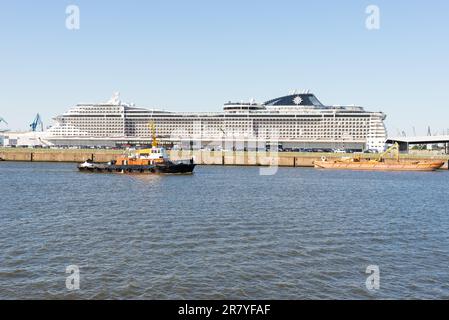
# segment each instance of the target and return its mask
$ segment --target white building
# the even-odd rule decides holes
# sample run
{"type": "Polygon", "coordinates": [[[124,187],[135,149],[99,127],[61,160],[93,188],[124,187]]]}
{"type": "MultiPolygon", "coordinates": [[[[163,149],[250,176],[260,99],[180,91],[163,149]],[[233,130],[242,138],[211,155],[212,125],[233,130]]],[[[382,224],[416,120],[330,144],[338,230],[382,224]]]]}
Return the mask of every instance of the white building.
{"type": "Polygon", "coordinates": [[[47,132],[2,132],[2,138],[3,142],[3,146],[8,147],[25,147],[46,146],[51,144],[46,141],[47,132]]]}

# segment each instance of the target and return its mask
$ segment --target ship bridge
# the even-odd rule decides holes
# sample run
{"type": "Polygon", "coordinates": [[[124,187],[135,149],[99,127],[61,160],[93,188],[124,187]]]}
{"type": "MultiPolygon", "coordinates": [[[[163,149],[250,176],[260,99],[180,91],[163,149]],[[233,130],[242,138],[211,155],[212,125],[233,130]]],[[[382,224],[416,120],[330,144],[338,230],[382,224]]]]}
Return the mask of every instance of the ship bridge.
{"type": "Polygon", "coordinates": [[[225,104],[223,108],[224,112],[228,113],[232,113],[249,112],[265,110],[266,108],[262,105],[258,104],[254,102],[245,103],[243,102],[237,103],[229,102],[225,104]]]}

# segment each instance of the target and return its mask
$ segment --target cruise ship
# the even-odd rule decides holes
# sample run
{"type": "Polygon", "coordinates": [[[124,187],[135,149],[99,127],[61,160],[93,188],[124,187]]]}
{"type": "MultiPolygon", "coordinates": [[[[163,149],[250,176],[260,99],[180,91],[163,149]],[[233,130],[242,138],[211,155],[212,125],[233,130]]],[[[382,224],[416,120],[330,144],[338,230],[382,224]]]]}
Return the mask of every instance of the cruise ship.
{"type": "Polygon", "coordinates": [[[195,146],[197,148],[222,148],[237,150],[259,149],[263,146],[276,144],[285,149],[313,149],[321,148],[384,151],[387,137],[384,121],[386,117],[385,113],[365,111],[361,106],[323,105],[314,94],[308,91],[296,92],[262,103],[257,103],[253,100],[246,102],[225,102],[222,112],[172,112],[163,110],[140,108],[132,104],[122,103],[118,92],[107,103],[84,103],[78,104],[65,113],[54,118],[56,124],[47,131],[47,141],[57,146],[110,146],[148,144],[151,139],[150,123],[155,125],[157,138],[166,144],[195,146]]]}

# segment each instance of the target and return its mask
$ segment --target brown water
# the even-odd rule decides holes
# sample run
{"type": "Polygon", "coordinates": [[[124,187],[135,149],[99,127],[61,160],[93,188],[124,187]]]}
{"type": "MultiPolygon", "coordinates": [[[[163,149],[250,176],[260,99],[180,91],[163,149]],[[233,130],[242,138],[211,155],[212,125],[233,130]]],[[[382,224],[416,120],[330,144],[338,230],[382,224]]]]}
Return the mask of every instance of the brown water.
{"type": "Polygon", "coordinates": [[[260,176],[258,168],[198,166],[193,176],[142,176],[83,174],[76,171],[74,164],[4,163],[0,165],[0,298],[34,298],[209,299],[296,299],[449,298],[449,172],[417,173],[323,171],[310,169],[282,168],[273,176],[260,176]],[[78,265],[81,273],[80,290],[72,292],[66,288],[66,268],[70,265],[78,265]],[[365,288],[367,265],[378,265],[380,269],[380,290],[372,292],[365,288]]]}

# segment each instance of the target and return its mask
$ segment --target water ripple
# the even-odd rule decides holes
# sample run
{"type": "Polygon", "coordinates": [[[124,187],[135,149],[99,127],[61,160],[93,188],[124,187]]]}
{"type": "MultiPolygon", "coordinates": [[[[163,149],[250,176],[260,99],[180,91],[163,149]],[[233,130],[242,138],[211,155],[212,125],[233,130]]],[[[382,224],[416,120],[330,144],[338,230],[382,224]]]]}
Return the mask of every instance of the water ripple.
{"type": "Polygon", "coordinates": [[[79,174],[71,164],[25,163],[0,163],[0,171],[2,203],[0,214],[0,298],[51,299],[352,299],[425,299],[449,297],[449,242],[448,189],[441,187],[447,184],[448,172],[415,173],[326,172],[306,169],[281,168],[275,176],[259,176],[258,168],[224,167],[199,167],[194,176],[143,176],[79,174]],[[381,290],[372,293],[365,288],[366,266],[375,264],[381,268],[381,290]],[[72,292],[65,288],[67,265],[79,265],[81,272],[81,290],[72,292]]]}

